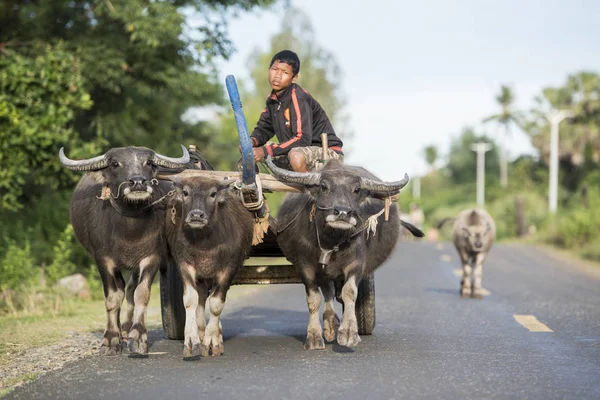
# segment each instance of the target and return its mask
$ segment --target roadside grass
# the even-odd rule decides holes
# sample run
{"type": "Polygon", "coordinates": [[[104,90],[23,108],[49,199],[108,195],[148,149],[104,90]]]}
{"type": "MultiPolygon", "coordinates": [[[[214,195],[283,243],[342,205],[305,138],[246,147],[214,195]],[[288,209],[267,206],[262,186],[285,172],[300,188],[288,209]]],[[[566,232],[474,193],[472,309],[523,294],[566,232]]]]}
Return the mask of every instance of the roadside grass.
{"type": "MultiPolygon", "coordinates": [[[[66,302],[60,312],[53,315],[49,313],[36,313],[32,315],[15,315],[11,314],[0,316],[0,365],[6,363],[15,354],[28,349],[50,345],[59,342],[73,332],[101,332],[105,329],[106,319],[104,300],[92,300],[86,301],[73,299],[66,302]]],[[[155,329],[162,326],[160,307],[160,295],[159,284],[155,282],[152,289],[147,318],[147,329],[155,329]]]]}
{"type": "Polygon", "coordinates": [[[0,398],[8,394],[14,390],[14,386],[18,384],[23,384],[35,380],[41,374],[37,373],[30,373],[26,374],[6,380],[4,383],[5,389],[0,389],[0,398]]]}

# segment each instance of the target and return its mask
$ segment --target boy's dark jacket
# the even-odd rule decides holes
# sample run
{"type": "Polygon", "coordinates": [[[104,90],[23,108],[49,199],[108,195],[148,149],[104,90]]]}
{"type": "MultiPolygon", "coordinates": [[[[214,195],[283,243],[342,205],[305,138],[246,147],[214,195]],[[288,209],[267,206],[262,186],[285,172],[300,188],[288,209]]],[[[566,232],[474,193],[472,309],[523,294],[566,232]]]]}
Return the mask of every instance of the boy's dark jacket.
{"type": "Polygon", "coordinates": [[[265,155],[278,156],[286,154],[294,147],[321,146],[321,133],[328,133],[328,144],[330,149],[342,154],[342,141],[336,136],[332,126],[325,112],[317,101],[306,91],[296,84],[291,84],[279,97],[272,93],[266,102],[266,107],[262,112],[256,127],[251,136],[255,147],[263,146],[265,155]],[[274,135],[278,136],[279,144],[265,145],[274,135]]]}

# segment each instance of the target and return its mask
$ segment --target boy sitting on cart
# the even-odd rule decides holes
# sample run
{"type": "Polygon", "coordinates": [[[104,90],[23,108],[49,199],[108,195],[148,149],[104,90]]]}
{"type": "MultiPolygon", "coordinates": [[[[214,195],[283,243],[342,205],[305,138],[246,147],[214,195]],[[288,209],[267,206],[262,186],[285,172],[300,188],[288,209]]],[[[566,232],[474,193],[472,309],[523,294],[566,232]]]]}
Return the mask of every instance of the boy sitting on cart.
{"type": "Polygon", "coordinates": [[[335,133],[331,123],[325,112],[318,102],[305,90],[295,83],[300,69],[300,61],[296,53],[289,50],[284,50],[274,55],[271,61],[268,76],[272,91],[266,102],[266,105],[251,136],[255,161],[263,161],[269,154],[279,166],[299,172],[307,172],[321,166],[324,158],[322,146],[321,134],[327,133],[328,150],[327,159],[334,159],[343,162],[342,141],[335,133]],[[275,135],[280,143],[268,142],[275,135]]]}

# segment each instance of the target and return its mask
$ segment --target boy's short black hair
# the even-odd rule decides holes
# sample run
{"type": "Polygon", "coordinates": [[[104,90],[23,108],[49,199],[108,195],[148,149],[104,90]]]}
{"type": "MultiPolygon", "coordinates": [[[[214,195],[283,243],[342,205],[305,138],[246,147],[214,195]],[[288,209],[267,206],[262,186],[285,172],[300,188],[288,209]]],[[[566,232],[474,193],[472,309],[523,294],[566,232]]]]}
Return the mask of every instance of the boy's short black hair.
{"type": "Polygon", "coordinates": [[[270,63],[269,68],[277,61],[286,63],[292,67],[292,71],[294,76],[298,74],[300,70],[300,61],[298,56],[295,52],[288,50],[283,50],[274,55],[270,63]]]}

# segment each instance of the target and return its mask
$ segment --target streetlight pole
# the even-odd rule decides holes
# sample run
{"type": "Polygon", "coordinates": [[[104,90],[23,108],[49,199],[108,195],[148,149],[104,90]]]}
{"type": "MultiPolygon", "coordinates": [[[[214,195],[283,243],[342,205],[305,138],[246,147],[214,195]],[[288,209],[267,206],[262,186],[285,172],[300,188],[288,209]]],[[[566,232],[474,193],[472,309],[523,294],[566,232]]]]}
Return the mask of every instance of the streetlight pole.
{"type": "Polygon", "coordinates": [[[420,199],[421,193],[420,177],[419,176],[415,176],[411,181],[412,187],[412,194],[413,198],[417,200],[420,199]]]}
{"type": "Polygon", "coordinates": [[[549,212],[553,214],[557,211],[558,186],[558,161],[559,129],[559,125],[562,120],[566,118],[570,118],[574,116],[573,112],[569,110],[555,110],[545,115],[546,119],[551,123],[551,130],[549,162],[549,199],[548,197],[549,212]]]}
{"type": "Polygon", "coordinates": [[[478,206],[483,207],[484,203],[485,183],[485,175],[484,171],[485,167],[485,153],[490,150],[491,150],[492,146],[490,144],[482,142],[472,144],[470,149],[477,153],[477,173],[476,177],[477,187],[477,202],[478,206]]]}

